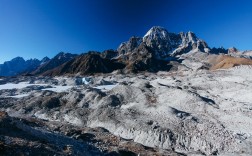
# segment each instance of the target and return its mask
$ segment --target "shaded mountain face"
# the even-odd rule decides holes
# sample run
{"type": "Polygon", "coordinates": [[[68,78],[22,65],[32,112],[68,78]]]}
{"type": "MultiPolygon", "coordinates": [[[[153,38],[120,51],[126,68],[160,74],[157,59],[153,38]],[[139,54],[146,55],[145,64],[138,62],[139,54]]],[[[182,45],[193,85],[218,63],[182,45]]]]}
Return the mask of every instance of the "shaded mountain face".
{"type": "Polygon", "coordinates": [[[121,43],[117,50],[119,55],[124,55],[136,49],[142,42],[143,41],[141,37],[131,37],[129,40],[129,41],[121,43]]]}
{"type": "Polygon", "coordinates": [[[109,73],[117,69],[121,69],[125,67],[126,66],[122,63],[117,62],[109,59],[103,58],[100,53],[99,53],[91,52],[93,53],[89,53],[83,54],[65,63],[57,68],[55,68],[51,70],[49,70],[42,74],[42,75],[49,76],[74,74],[78,74],[82,75],[98,73],[109,73]]]}
{"type": "Polygon", "coordinates": [[[153,54],[156,59],[166,59],[170,57],[170,56],[174,56],[189,52],[193,50],[198,51],[205,52],[209,52],[210,48],[208,47],[207,43],[202,40],[197,38],[197,36],[193,33],[192,32],[175,34],[176,33],[169,33],[165,28],[157,26],[156,26],[154,27],[153,27],[145,34],[143,38],[139,37],[134,37],[130,38],[130,40],[126,42],[124,42],[119,46],[117,50],[119,55],[126,55],[130,53],[136,49],[142,44],[144,44],[154,52],[153,54]]]}
{"type": "Polygon", "coordinates": [[[144,43],[142,43],[129,54],[131,55],[126,55],[122,60],[126,65],[125,72],[134,72],[134,73],[142,71],[156,72],[160,70],[168,70],[172,67],[169,65],[168,66],[168,62],[163,60],[157,60],[155,57],[155,51],[154,51],[144,43]]]}
{"type": "Polygon", "coordinates": [[[46,63],[51,60],[47,57],[44,57],[41,61],[41,65],[46,63]]]}
{"type": "Polygon", "coordinates": [[[118,52],[111,49],[110,50],[106,50],[101,53],[101,56],[106,59],[112,59],[118,55],[118,52]]]}
{"type": "Polygon", "coordinates": [[[61,52],[58,54],[50,60],[49,60],[46,58],[44,58],[44,63],[41,64],[37,69],[30,73],[34,75],[41,74],[47,71],[57,67],[67,62],[68,61],[69,61],[75,57],[79,55],[68,53],[61,52]]]}
{"type": "Polygon", "coordinates": [[[4,62],[4,64],[0,64],[0,75],[3,76],[13,76],[26,72],[30,72],[36,69],[41,63],[41,61],[37,59],[24,60],[22,57],[17,57],[9,61],[4,62]]]}
{"type": "Polygon", "coordinates": [[[210,53],[213,54],[228,54],[228,50],[222,47],[218,48],[215,48],[215,47],[211,49],[210,53]]]}

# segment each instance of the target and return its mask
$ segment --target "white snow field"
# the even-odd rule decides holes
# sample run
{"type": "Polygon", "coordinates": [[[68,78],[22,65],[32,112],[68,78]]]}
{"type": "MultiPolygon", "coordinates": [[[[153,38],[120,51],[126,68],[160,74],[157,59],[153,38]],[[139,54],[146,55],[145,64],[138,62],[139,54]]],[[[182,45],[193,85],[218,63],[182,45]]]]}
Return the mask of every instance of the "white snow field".
{"type": "Polygon", "coordinates": [[[47,84],[29,84],[29,82],[21,82],[16,84],[14,83],[9,83],[1,85],[0,86],[0,90],[7,89],[19,89],[24,88],[30,86],[36,85],[40,85],[43,86],[47,84]]]}
{"type": "MultiPolygon", "coordinates": [[[[64,84],[62,85],[52,85],[50,82],[49,84],[43,83],[31,83],[27,81],[23,82],[13,83],[8,83],[0,85],[0,90],[8,90],[17,89],[21,89],[32,86],[43,86],[46,87],[40,90],[43,90],[51,91],[59,93],[62,92],[66,92],[67,90],[77,86],[83,85],[87,85],[93,80],[90,78],[83,78],[82,80],[82,84],[78,84],[74,82],[77,80],[73,79],[64,77],[57,77],[53,79],[56,79],[58,82],[58,84],[64,84]],[[49,87],[47,86],[50,85],[49,87]]],[[[115,87],[117,85],[113,85],[109,84],[110,85],[97,85],[92,87],[103,91],[108,91],[115,87]]],[[[18,95],[6,96],[7,97],[20,98],[28,96],[30,94],[16,94],[18,95]]]]}
{"type": "Polygon", "coordinates": [[[71,88],[73,88],[73,86],[52,86],[52,88],[46,88],[41,90],[46,90],[61,93],[59,92],[64,92],[71,88]]]}
{"type": "Polygon", "coordinates": [[[101,85],[93,88],[99,89],[103,91],[108,91],[114,88],[115,87],[117,86],[115,85],[101,85]]]}

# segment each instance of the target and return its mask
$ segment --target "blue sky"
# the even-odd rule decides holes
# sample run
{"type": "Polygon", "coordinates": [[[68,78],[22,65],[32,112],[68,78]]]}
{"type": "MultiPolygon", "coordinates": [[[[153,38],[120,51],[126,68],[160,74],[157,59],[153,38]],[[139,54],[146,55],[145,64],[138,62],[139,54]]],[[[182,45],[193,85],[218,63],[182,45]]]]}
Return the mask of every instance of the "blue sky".
{"type": "Polygon", "coordinates": [[[61,51],[75,53],[82,53],[91,50],[102,51],[106,49],[116,49],[120,43],[127,40],[132,36],[142,36],[153,26],[157,25],[165,27],[170,32],[193,31],[200,38],[206,41],[210,47],[218,47],[223,46],[226,48],[234,46],[241,50],[252,49],[252,0],[0,0],[0,64],[17,56],[21,56],[26,59],[33,58],[42,58],[46,56],[52,57],[61,51]]]}

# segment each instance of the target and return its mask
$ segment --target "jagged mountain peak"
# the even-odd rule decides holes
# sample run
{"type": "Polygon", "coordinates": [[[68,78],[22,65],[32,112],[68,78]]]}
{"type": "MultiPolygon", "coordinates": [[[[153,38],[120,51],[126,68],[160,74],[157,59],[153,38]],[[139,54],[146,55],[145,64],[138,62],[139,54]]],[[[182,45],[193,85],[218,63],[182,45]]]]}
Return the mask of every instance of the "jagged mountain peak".
{"type": "Polygon", "coordinates": [[[5,61],[4,64],[0,64],[0,75],[3,76],[13,76],[34,70],[36,68],[40,65],[40,61],[37,59],[30,59],[26,60],[22,57],[16,57],[9,61],[5,61]]]}
{"type": "Polygon", "coordinates": [[[11,61],[25,61],[23,57],[18,56],[18,57],[13,58],[11,61]]]}
{"type": "Polygon", "coordinates": [[[166,59],[171,56],[175,56],[192,51],[194,51],[209,52],[209,48],[206,42],[205,42],[197,37],[196,34],[191,31],[185,33],[183,32],[176,34],[178,33],[170,33],[164,28],[160,26],[154,26],[142,37],[144,38],[135,38],[137,37],[130,38],[130,40],[126,42],[124,42],[119,46],[117,50],[119,54],[120,55],[127,54],[127,55],[131,53],[141,45],[141,43],[145,44],[148,47],[154,51],[154,56],[158,59],[166,59]]]}
{"type": "Polygon", "coordinates": [[[56,56],[67,54],[66,52],[59,52],[56,56]]]}
{"type": "Polygon", "coordinates": [[[238,49],[234,47],[230,47],[229,49],[228,47],[228,54],[234,54],[239,53],[239,50],[238,49]]]}
{"type": "Polygon", "coordinates": [[[76,56],[76,55],[69,53],[65,52],[61,52],[57,54],[54,58],[55,59],[59,59],[72,58],[76,56]]]}
{"type": "Polygon", "coordinates": [[[196,34],[191,31],[190,31],[186,33],[187,36],[186,37],[188,38],[189,42],[191,42],[195,43],[199,40],[196,35],[196,34]]]}
{"type": "Polygon", "coordinates": [[[159,32],[166,31],[167,33],[167,29],[161,26],[154,26],[150,28],[148,32],[151,32],[149,33],[154,32],[159,32]]]}
{"type": "Polygon", "coordinates": [[[160,26],[154,26],[144,35],[143,40],[145,41],[149,39],[158,39],[156,38],[165,39],[169,39],[169,35],[168,31],[164,28],[160,26]]]}
{"type": "Polygon", "coordinates": [[[130,52],[132,51],[136,48],[143,42],[143,38],[141,37],[136,37],[134,36],[130,38],[129,41],[121,43],[117,50],[119,53],[119,55],[122,55],[128,53],[126,52],[130,52]]]}
{"type": "Polygon", "coordinates": [[[41,61],[42,62],[46,62],[50,60],[50,58],[46,56],[47,57],[42,58],[41,61]]]}
{"type": "Polygon", "coordinates": [[[50,57],[49,59],[46,55],[46,57],[42,58],[40,62],[42,62],[40,64],[42,65],[48,62],[49,60],[50,62],[50,57]]]}

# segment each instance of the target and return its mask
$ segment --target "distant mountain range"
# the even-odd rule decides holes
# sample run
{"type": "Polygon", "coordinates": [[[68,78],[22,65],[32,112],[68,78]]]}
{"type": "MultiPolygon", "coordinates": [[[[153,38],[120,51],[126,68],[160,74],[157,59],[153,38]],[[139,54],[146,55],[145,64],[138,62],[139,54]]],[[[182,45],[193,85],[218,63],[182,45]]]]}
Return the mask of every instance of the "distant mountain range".
{"type": "MultiPolygon", "coordinates": [[[[132,37],[127,41],[120,44],[117,50],[107,50],[101,53],[99,52],[90,52],[78,55],[74,54],[61,52],[51,59],[46,57],[41,60],[35,59],[25,60],[21,57],[17,57],[9,61],[4,62],[4,64],[0,64],[0,76],[13,76],[22,74],[35,75],[45,75],[49,76],[78,74],[82,75],[98,73],[109,73],[115,70],[118,70],[124,73],[144,71],[154,72],[162,70],[168,71],[172,66],[172,61],[176,61],[179,62],[180,56],[184,54],[198,52],[208,54],[213,54],[217,55],[222,54],[226,54],[237,57],[244,57],[248,59],[252,57],[252,51],[247,51],[243,53],[239,52],[236,48],[224,49],[226,48],[210,48],[205,41],[198,38],[193,32],[181,33],[177,34],[168,32],[165,28],[158,26],[154,26],[142,37],[132,37]]],[[[244,62],[251,62],[249,60],[244,62]]]]}
{"type": "Polygon", "coordinates": [[[17,57],[9,61],[4,62],[4,64],[0,64],[0,75],[3,76],[12,76],[20,74],[26,72],[31,72],[35,70],[41,65],[42,65],[50,60],[48,57],[43,58],[42,60],[34,59],[25,60],[21,57],[17,57]]]}

